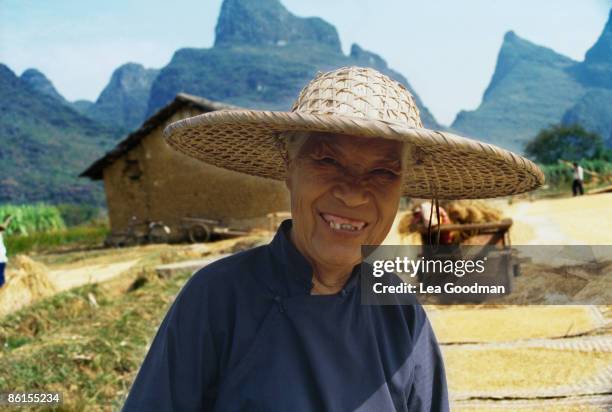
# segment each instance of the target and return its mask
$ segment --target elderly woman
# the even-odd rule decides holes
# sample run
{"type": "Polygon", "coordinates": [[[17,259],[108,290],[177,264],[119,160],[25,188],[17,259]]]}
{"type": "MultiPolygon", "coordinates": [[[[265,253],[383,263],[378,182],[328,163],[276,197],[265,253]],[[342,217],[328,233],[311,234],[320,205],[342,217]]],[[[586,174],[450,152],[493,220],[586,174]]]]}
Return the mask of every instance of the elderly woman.
{"type": "Polygon", "coordinates": [[[161,325],[128,396],[123,410],[163,411],[202,410],[229,411],[447,411],[448,397],[442,357],[424,310],[418,305],[362,305],[360,275],[361,245],[380,245],[390,230],[402,195],[426,198],[492,197],[530,190],[543,182],[541,172],[529,161],[501,149],[456,136],[423,128],[413,97],[403,86],[373,69],[350,67],[319,75],[303,89],[291,112],[219,111],[180,121],[165,129],[167,142],[179,151],[206,162],[237,171],[285,181],[291,196],[292,219],[282,223],[272,243],[219,260],[195,273],[178,296],[161,325]]]}

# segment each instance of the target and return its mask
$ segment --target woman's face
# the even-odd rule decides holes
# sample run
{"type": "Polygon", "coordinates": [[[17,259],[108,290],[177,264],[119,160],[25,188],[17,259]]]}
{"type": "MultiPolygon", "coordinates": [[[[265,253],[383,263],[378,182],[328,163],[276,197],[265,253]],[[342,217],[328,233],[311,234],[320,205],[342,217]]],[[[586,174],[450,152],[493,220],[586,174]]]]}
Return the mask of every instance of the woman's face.
{"type": "Polygon", "coordinates": [[[401,193],[401,160],[402,146],[400,142],[391,140],[363,138],[343,135],[320,134],[309,137],[289,164],[287,182],[291,195],[291,207],[293,223],[292,236],[297,248],[314,264],[327,267],[350,268],[361,261],[361,245],[378,245],[383,241],[392,226],[397,210],[401,193]]]}

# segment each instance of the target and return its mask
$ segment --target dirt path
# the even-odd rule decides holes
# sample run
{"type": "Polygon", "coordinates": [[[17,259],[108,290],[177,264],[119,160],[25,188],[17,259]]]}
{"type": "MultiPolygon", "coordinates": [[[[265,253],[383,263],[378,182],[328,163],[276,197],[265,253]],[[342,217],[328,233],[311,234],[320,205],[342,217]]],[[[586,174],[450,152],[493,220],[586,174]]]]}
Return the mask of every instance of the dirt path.
{"type": "Polygon", "coordinates": [[[513,244],[568,245],[574,244],[603,245],[612,245],[612,220],[609,216],[612,209],[612,193],[597,194],[570,198],[538,200],[531,202],[526,201],[517,203],[504,208],[505,215],[512,218],[515,223],[511,231],[512,240],[513,244]]]}
{"type": "Polygon", "coordinates": [[[108,249],[60,254],[56,256],[43,256],[43,261],[50,270],[47,275],[58,291],[64,290],[90,283],[103,282],[119,276],[138,266],[147,267],[154,267],[164,263],[175,263],[195,259],[200,259],[204,256],[214,256],[232,251],[238,243],[266,242],[270,240],[263,235],[222,240],[213,243],[189,245],[179,244],[159,244],[140,246],[118,249],[108,249]]]}
{"type": "Polygon", "coordinates": [[[48,274],[49,279],[54,285],[58,291],[66,290],[75,287],[90,283],[102,282],[115,277],[128,270],[138,263],[141,259],[134,259],[126,261],[106,264],[90,265],[69,269],[61,269],[51,270],[48,274]]]}

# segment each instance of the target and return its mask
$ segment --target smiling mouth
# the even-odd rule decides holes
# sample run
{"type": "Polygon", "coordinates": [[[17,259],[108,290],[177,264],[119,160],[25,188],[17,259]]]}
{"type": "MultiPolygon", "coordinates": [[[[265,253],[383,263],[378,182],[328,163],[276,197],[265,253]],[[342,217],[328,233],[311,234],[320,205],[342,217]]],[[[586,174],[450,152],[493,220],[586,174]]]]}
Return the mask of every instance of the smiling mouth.
{"type": "Polygon", "coordinates": [[[343,230],[347,231],[356,232],[363,230],[367,225],[366,221],[355,220],[327,213],[321,213],[320,215],[325,222],[329,224],[330,228],[337,230],[343,230]]]}

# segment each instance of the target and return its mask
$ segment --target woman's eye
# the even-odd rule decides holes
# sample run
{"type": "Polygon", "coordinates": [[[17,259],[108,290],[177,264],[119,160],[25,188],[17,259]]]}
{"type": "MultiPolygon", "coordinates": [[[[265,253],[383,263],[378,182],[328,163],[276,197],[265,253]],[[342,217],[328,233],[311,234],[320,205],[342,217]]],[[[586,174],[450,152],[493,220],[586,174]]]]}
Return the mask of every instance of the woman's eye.
{"type": "Polygon", "coordinates": [[[316,159],[319,163],[320,163],[328,165],[339,165],[339,164],[335,159],[331,157],[330,157],[327,156],[316,159]]]}
{"type": "Polygon", "coordinates": [[[397,177],[398,175],[398,173],[394,171],[389,169],[380,168],[378,169],[374,169],[371,173],[378,176],[397,177]]]}

